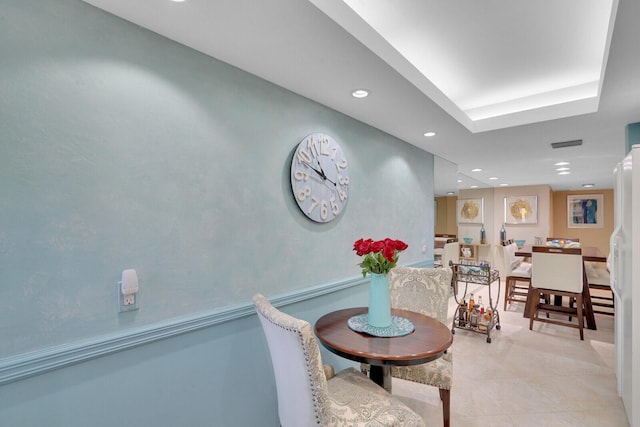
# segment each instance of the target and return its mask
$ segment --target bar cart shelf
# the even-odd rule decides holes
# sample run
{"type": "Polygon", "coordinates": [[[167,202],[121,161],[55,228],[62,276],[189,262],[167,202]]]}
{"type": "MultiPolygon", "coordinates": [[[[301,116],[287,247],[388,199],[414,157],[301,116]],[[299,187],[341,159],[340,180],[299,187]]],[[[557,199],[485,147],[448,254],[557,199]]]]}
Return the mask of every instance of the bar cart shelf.
{"type": "Polygon", "coordinates": [[[457,305],[457,310],[453,317],[452,334],[455,334],[455,329],[462,329],[478,333],[485,334],[487,343],[492,343],[491,333],[493,329],[500,330],[500,318],[497,306],[492,296],[492,284],[497,282],[497,296],[495,301],[499,302],[501,284],[500,280],[499,271],[491,268],[490,264],[483,262],[464,260],[457,264],[450,261],[450,266],[453,270],[452,283],[454,291],[454,295],[457,305]],[[468,284],[488,286],[488,293],[489,303],[487,310],[491,311],[487,319],[483,318],[472,324],[472,320],[468,312],[461,310],[461,304],[467,301],[468,297],[468,284]],[[462,282],[465,286],[462,301],[458,300],[457,289],[462,282]]]}

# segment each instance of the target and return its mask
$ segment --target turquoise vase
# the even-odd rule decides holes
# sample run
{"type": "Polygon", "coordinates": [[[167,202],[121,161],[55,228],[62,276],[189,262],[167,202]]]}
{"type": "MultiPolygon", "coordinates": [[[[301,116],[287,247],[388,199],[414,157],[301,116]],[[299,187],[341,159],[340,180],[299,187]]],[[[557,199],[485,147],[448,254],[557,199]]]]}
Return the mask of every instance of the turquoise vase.
{"type": "Polygon", "coordinates": [[[378,327],[383,328],[391,326],[391,321],[392,323],[388,276],[381,274],[371,273],[368,317],[368,324],[374,327],[378,327]]]}

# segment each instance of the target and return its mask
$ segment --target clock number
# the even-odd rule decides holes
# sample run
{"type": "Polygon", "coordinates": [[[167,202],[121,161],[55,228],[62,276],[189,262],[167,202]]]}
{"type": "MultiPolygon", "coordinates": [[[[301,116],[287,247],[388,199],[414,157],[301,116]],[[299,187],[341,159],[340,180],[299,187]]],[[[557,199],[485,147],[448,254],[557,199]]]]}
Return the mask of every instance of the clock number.
{"type": "Polygon", "coordinates": [[[349,177],[342,177],[342,175],[340,175],[338,179],[338,183],[343,186],[348,185],[349,185],[349,177]]]}
{"type": "Polygon", "coordinates": [[[346,158],[343,157],[341,161],[338,163],[336,163],[336,168],[339,174],[341,171],[341,169],[343,169],[347,168],[347,162],[346,158]]]}
{"type": "Polygon", "coordinates": [[[313,139],[314,138],[309,138],[307,141],[307,147],[309,150],[311,156],[315,158],[319,155],[317,144],[313,139]]]}
{"type": "Polygon", "coordinates": [[[311,215],[314,209],[318,206],[319,202],[319,200],[315,197],[311,197],[312,202],[311,205],[307,211],[307,214],[311,215]]]}
{"type": "Polygon", "coordinates": [[[328,213],[327,202],[323,200],[321,203],[317,198],[312,196],[311,199],[312,202],[307,212],[308,215],[311,215],[315,208],[319,206],[320,206],[320,216],[322,220],[326,220],[328,216],[328,213]]]}
{"type": "Polygon", "coordinates": [[[307,173],[304,171],[297,169],[294,173],[294,178],[299,181],[307,181],[309,177],[308,173],[307,173]]]}
{"type": "Polygon", "coordinates": [[[323,200],[321,204],[320,211],[320,216],[322,220],[326,220],[328,216],[327,202],[323,200]]]}
{"type": "Polygon", "coordinates": [[[323,138],[321,141],[320,150],[320,154],[325,155],[323,156],[328,156],[329,154],[328,147],[329,149],[330,142],[327,138],[323,138]]]}
{"type": "Polygon", "coordinates": [[[344,202],[347,198],[347,193],[341,189],[338,189],[338,194],[341,201],[344,202]]]}
{"type": "Polygon", "coordinates": [[[311,194],[311,190],[309,186],[307,186],[302,190],[297,193],[297,196],[298,200],[303,201],[307,199],[310,195],[311,194]]]}
{"type": "Polygon", "coordinates": [[[332,150],[331,159],[335,161],[336,156],[338,149],[338,147],[334,147],[336,146],[332,147],[332,150]]]}
{"type": "Polygon", "coordinates": [[[332,197],[330,200],[330,203],[334,216],[338,216],[340,209],[339,205],[337,204],[335,198],[332,197]]]}
{"type": "Polygon", "coordinates": [[[297,157],[298,163],[310,165],[312,161],[312,157],[311,157],[310,153],[304,150],[300,149],[297,153],[297,157]]]}

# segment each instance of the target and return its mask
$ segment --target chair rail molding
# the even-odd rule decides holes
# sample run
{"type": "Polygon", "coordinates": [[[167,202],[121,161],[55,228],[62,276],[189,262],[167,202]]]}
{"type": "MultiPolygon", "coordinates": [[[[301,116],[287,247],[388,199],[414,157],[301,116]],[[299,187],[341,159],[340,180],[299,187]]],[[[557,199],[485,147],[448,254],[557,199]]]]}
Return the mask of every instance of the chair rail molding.
{"type": "MultiPolygon", "coordinates": [[[[0,386],[75,364],[154,342],[256,314],[253,303],[249,300],[245,303],[170,319],[138,328],[129,329],[74,342],[0,359],[0,386]]],[[[301,302],[367,283],[370,279],[357,276],[334,282],[316,285],[291,292],[273,296],[269,298],[274,307],[280,307],[301,302]]],[[[424,267],[431,266],[434,261],[419,261],[406,266],[424,267]]]]}

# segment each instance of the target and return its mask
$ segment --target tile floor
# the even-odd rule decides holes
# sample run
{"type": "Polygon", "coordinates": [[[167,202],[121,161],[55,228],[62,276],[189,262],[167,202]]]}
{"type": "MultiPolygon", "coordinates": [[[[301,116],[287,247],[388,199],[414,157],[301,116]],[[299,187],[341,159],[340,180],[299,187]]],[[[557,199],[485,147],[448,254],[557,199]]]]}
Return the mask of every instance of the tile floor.
{"type": "MultiPolygon", "coordinates": [[[[501,289],[498,307],[501,320],[501,329],[491,331],[492,343],[487,343],[485,335],[459,329],[455,330],[453,347],[454,357],[454,379],[451,395],[451,423],[452,427],[529,426],[562,426],[629,427],[622,401],[616,390],[614,337],[613,333],[614,321],[612,316],[596,314],[597,331],[585,329],[585,340],[580,342],[578,329],[534,322],[534,331],[529,331],[529,320],[522,317],[524,303],[513,303],[503,312],[503,289],[501,289]]],[[[425,418],[427,426],[442,426],[442,412],[437,388],[394,379],[392,392],[425,418]]],[[[482,296],[484,303],[488,303],[487,286],[470,286],[469,291],[482,296]]],[[[449,308],[450,319],[456,309],[456,303],[452,296],[449,308]]],[[[497,282],[493,288],[493,299],[497,288],[497,282]]]]}

